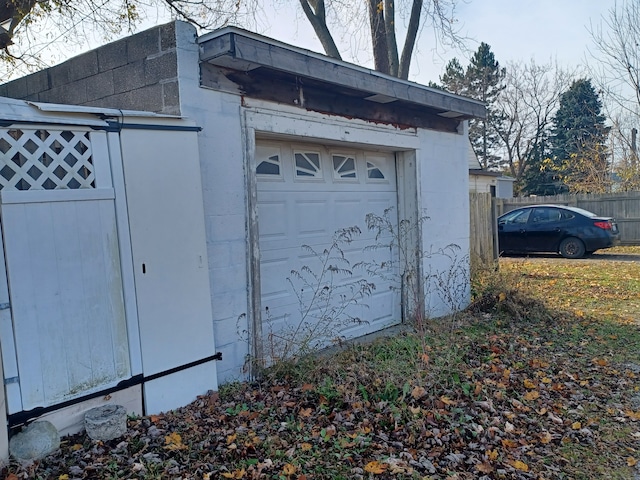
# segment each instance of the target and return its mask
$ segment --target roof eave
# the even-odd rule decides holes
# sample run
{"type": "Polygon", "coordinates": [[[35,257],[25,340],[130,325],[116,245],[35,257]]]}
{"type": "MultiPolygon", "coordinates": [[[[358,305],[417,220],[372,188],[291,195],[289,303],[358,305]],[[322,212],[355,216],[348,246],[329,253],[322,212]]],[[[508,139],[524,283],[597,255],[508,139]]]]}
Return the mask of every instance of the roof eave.
{"type": "Polygon", "coordinates": [[[331,85],[360,90],[365,100],[380,103],[402,102],[425,107],[435,111],[442,117],[463,120],[474,118],[486,118],[486,108],[484,103],[437,89],[400,79],[303,49],[276,41],[235,27],[227,27],[202,36],[197,40],[200,45],[200,61],[231,69],[249,71],[260,67],[302,77],[306,77],[331,85]]]}

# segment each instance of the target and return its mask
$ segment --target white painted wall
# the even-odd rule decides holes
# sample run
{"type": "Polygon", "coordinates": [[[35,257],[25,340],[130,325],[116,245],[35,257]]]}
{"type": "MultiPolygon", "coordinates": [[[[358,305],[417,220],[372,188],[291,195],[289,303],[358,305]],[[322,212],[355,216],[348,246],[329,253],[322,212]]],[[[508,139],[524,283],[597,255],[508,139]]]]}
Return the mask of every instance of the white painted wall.
{"type": "Polygon", "coordinates": [[[247,278],[246,197],[243,146],[240,107],[240,97],[204,89],[199,86],[198,48],[195,42],[195,29],[179,21],[176,26],[180,96],[182,114],[204,128],[198,135],[206,233],[214,333],[217,351],[222,352],[222,360],[216,363],[219,382],[226,382],[246,378],[243,368],[248,351],[248,342],[237,334],[247,330],[248,297],[247,278]]]}
{"type": "MultiPolygon", "coordinates": [[[[247,272],[249,263],[247,231],[248,205],[244,152],[246,144],[243,135],[266,134],[317,141],[349,143],[355,148],[382,149],[389,151],[415,151],[418,168],[418,196],[421,208],[431,218],[424,223],[422,248],[426,251],[441,249],[451,244],[459,245],[458,258],[464,271],[468,274],[469,228],[468,139],[466,133],[452,134],[413,129],[403,130],[359,120],[349,120],[307,111],[297,108],[252,100],[199,87],[198,54],[194,31],[188,26],[177,23],[181,112],[204,128],[199,136],[213,319],[217,350],[222,351],[223,359],[217,364],[220,383],[245,378],[244,365],[249,350],[244,331],[248,330],[249,297],[247,272]]],[[[434,316],[448,313],[446,307],[434,292],[429,292],[428,303],[434,316]]],[[[445,257],[441,256],[433,259],[435,269],[445,271],[449,268],[445,257]]],[[[464,302],[468,301],[470,288],[467,284],[464,288],[464,302]]]]}
{"type": "MultiPolygon", "coordinates": [[[[7,414],[5,392],[4,388],[0,388],[0,468],[3,467],[9,458],[9,449],[8,445],[9,441],[7,425],[7,414]]],[[[0,373],[3,372],[2,356],[0,353],[0,373]]]]}
{"type": "Polygon", "coordinates": [[[467,139],[466,134],[449,134],[427,130],[420,130],[421,147],[417,154],[420,204],[424,214],[428,217],[423,224],[422,237],[424,257],[423,272],[425,277],[435,275],[446,280],[445,285],[437,279],[426,283],[426,294],[425,307],[429,316],[438,317],[450,313],[450,303],[443,299],[443,289],[459,289],[462,293],[460,305],[467,306],[470,296],[470,284],[461,284],[469,274],[469,261],[470,235],[467,139]],[[452,261],[455,268],[455,276],[448,275],[452,271],[452,261]]]}
{"type": "Polygon", "coordinates": [[[469,174],[469,191],[476,193],[491,193],[491,186],[497,186],[497,177],[492,176],[482,175],[469,174]]]}

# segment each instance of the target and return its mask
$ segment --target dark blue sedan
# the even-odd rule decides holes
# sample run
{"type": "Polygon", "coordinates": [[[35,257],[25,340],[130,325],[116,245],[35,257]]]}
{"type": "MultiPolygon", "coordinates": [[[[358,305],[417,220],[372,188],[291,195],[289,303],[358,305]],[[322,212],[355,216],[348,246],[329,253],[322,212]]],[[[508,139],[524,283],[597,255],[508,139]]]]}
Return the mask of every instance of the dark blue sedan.
{"type": "Polygon", "coordinates": [[[591,212],[579,208],[555,205],[535,205],[515,209],[503,215],[498,218],[498,228],[499,248],[501,253],[556,252],[566,258],[580,258],[599,249],[608,248],[619,244],[619,230],[614,218],[606,217],[601,217],[591,212]]]}

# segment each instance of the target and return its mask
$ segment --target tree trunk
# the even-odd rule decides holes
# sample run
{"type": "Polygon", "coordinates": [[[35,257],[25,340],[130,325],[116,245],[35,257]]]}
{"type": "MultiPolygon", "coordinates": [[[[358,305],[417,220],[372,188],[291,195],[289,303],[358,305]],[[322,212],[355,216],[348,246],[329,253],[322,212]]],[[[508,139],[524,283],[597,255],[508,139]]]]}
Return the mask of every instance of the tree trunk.
{"type": "Polygon", "coordinates": [[[326,16],[324,0],[300,0],[300,3],[304,12],[311,24],[327,55],[334,58],[341,60],[341,56],[326,23],[326,16]]]}
{"type": "Polygon", "coordinates": [[[415,44],[420,23],[420,17],[422,10],[423,0],[413,0],[412,9],[411,13],[406,37],[401,57],[397,76],[402,79],[408,79],[408,77],[412,55],[415,44]]]}
{"type": "Polygon", "coordinates": [[[395,17],[394,0],[384,0],[384,11],[383,9],[385,27],[385,31],[387,39],[387,53],[389,60],[389,74],[398,77],[398,53],[395,30],[395,17]]]}
{"type": "Polygon", "coordinates": [[[374,66],[375,70],[389,75],[390,71],[387,40],[387,36],[385,30],[384,14],[383,9],[378,7],[381,5],[380,0],[368,0],[369,10],[369,15],[372,43],[372,47],[374,59],[374,66]]]}

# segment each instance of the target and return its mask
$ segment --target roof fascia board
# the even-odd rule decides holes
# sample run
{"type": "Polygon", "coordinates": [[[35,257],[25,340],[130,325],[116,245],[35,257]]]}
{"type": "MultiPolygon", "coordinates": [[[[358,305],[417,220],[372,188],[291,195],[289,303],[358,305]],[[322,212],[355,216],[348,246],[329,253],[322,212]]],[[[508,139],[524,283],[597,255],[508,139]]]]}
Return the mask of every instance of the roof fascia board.
{"type": "Polygon", "coordinates": [[[381,95],[437,109],[443,112],[453,112],[467,118],[486,118],[486,108],[482,102],[470,99],[386,75],[379,72],[347,63],[313,52],[292,46],[233,27],[228,27],[205,35],[197,39],[201,47],[200,61],[233,68],[249,70],[260,66],[322,81],[327,83],[360,90],[371,95],[381,95]]]}

